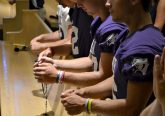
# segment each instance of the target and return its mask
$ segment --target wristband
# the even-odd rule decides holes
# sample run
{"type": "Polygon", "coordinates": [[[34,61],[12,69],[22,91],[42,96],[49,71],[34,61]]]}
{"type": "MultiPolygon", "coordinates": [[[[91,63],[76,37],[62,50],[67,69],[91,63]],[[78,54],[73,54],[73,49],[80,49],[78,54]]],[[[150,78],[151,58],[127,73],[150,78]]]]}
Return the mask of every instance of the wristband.
{"type": "Polygon", "coordinates": [[[86,99],[85,104],[85,109],[87,113],[89,113],[88,109],[88,105],[89,99],[86,99]]]}
{"type": "Polygon", "coordinates": [[[60,78],[60,71],[58,71],[57,74],[56,79],[57,84],[58,83],[60,78]]]}
{"type": "Polygon", "coordinates": [[[58,83],[62,83],[64,80],[64,76],[65,72],[63,71],[58,71],[57,73],[56,82],[58,83]]]}
{"type": "Polygon", "coordinates": [[[63,71],[61,71],[61,76],[60,81],[61,85],[64,81],[65,72],[63,71]]]}
{"type": "Polygon", "coordinates": [[[89,99],[88,104],[88,112],[91,113],[92,111],[92,103],[93,99],[89,99]]]}

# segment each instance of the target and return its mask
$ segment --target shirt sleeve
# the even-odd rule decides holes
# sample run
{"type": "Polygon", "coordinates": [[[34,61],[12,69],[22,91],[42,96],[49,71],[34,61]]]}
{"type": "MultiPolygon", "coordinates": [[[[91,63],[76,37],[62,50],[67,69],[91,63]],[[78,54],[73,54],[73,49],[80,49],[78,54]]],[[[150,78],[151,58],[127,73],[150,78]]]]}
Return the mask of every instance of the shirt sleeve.
{"type": "Polygon", "coordinates": [[[152,81],[153,77],[153,68],[154,56],[141,57],[137,57],[136,55],[136,57],[132,56],[133,57],[124,61],[123,62],[122,68],[121,70],[124,78],[126,78],[131,81],[152,81]]]}
{"type": "Polygon", "coordinates": [[[98,40],[100,48],[101,52],[109,52],[109,53],[113,52],[114,48],[114,46],[115,38],[116,38],[118,34],[114,33],[109,35],[107,34],[106,33],[103,37],[102,35],[102,39],[101,37],[99,41],[98,40]]]}

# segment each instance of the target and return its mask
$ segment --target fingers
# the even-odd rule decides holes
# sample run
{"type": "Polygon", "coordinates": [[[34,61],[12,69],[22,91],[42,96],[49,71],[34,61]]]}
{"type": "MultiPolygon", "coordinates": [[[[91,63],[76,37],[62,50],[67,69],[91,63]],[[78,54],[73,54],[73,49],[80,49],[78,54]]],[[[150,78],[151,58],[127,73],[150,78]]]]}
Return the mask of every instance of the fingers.
{"type": "Polygon", "coordinates": [[[49,63],[54,64],[54,60],[51,58],[43,56],[41,59],[43,61],[49,63]]]}
{"type": "Polygon", "coordinates": [[[164,70],[164,65],[165,61],[164,63],[165,58],[164,60],[165,56],[165,49],[164,47],[163,52],[161,58],[162,70],[163,72],[165,69],[164,70]]]}
{"type": "Polygon", "coordinates": [[[67,97],[76,91],[74,90],[76,89],[70,89],[68,90],[67,90],[61,94],[61,98],[63,98],[67,97]]]}
{"type": "Polygon", "coordinates": [[[162,68],[160,63],[162,62],[160,56],[158,55],[156,55],[154,61],[154,68],[155,78],[160,78],[162,75],[162,68]]]}
{"type": "Polygon", "coordinates": [[[40,71],[38,72],[34,72],[34,74],[36,77],[40,77],[46,75],[45,71],[40,71]]]}
{"type": "Polygon", "coordinates": [[[38,61],[41,61],[41,59],[44,55],[45,57],[45,51],[44,51],[40,53],[38,57],[38,61]]]}
{"type": "Polygon", "coordinates": [[[35,72],[44,71],[46,70],[46,67],[39,66],[41,67],[37,67],[33,68],[34,73],[35,72]]]}

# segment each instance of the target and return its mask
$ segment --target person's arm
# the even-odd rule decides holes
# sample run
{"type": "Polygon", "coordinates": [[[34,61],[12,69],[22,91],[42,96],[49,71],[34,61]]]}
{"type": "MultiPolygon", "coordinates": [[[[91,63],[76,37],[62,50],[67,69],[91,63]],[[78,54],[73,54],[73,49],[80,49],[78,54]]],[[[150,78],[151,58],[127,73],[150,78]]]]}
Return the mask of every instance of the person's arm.
{"type": "Polygon", "coordinates": [[[92,60],[88,57],[81,57],[83,58],[79,58],[68,60],[54,60],[54,64],[55,64],[57,69],[65,71],[74,72],[85,72],[92,71],[92,64],[93,64],[92,60]]]}
{"type": "Polygon", "coordinates": [[[158,6],[157,7],[157,11],[155,23],[154,25],[160,29],[161,31],[165,23],[165,14],[164,16],[165,8],[165,0],[159,0],[158,6]]]}
{"type": "Polygon", "coordinates": [[[59,31],[54,32],[46,34],[42,34],[42,35],[35,37],[37,38],[32,39],[30,43],[31,47],[31,50],[34,51],[41,51],[46,49],[47,48],[52,47],[52,50],[54,50],[56,46],[59,46],[65,44],[70,43],[71,39],[72,28],[71,25],[68,27],[67,36],[67,37],[63,39],[60,39],[59,32],[59,31]]]}
{"type": "Polygon", "coordinates": [[[64,83],[67,83],[75,85],[75,84],[77,85],[84,86],[88,86],[93,85],[104,80],[105,79],[111,76],[112,74],[112,67],[111,62],[112,64],[113,55],[108,53],[101,53],[101,57],[99,58],[101,58],[99,64],[99,69],[98,71],[90,72],[77,73],[65,72],[65,78],[64,83]]]}
{"type": "Polygon", "coordinates": [[[162,109],[160,103],[156,100],[154,100],[151,104],[144,109],[140,115],[141,116],[162,116],[162,109]]]}
{"type": "MultiPolygon", "coordinates": [[[[104,53],[102,53],[101,56],[100,64],[99,69],[99,71],[91,72],[74,73],[72,72],[65,72],[64,79],[64,81],[62,82],[69,84],[80,86],[88,86],[93,85],[104,80],[105,79],[111,76],[112,74],[111,68],[112,58],[113,58],[112,54],[104,53]]],[[[46,64],[40,64],[39,66],[34,68],[35,75],[41,77],[39,78],[44,78],[43,80],[47,82],[49,81],[48,76],[49,75],[54,75],[52,79],[53,80],[55,80],[56,76],[58,72],[58,71],[55,67],[52,69],[48,68],[44,65],[48,65],[46,64]],[[46,70],[48,69],[52,71],[50,71],[46,70]],[[47,68],[44,68],[43,70],[43,67],[45,67],[47,68]],[[43,71],[44,73],[44,74],[42,73],[43,71]]]]}
{"type": "Polygon", "coordinates": [[[106,101],[94,100],[92,104],[92,111],[101,114],[117,116],[139,116],[140,113],[145,106],[152,91],[152,82],[132,82],[130,81],[128,82],[127,97],[126,99],[122,99],[106,101]]]}
{"type": "MultiPolygon", "coordinates": [[[[43,43],[46,45],[44,46],[51,47],[52,49],[56,49],[52,47],[58,46],[64,44],[71,43],[71,39],[72,29],[72,25],[69,25],[68,27],[67,34],[66,38],[65,38],[61,40],[61,39],[58,41],[54,41],[43,43]]],[[[57,38],[56,40],[58,40],[57,38]]],[[[51,37],[50,36],[50,38],[51,38],[51,37]]]]}
{"type": "MultiPolygon", "coordinates": [[[[108,116],[112,115],[113,116],[138,116],[145,106],[152,92],[152,82],[133,82],[129,81],[128,83],[127,92],[127,99],[101,100],[94,99],[92,103],[92,112],[103,115],[108,116]]],[[[86,111],[85,107],[84,109],[86,98],[83,98],[75,94],[69,94],[65,96],[62,96],[62,100],[61,101],[65,107],[68,113],[72,115],[73,114],[78,114],[82,112],[82,111],[86,111]],[[74,110],[78,108],[82,110],[80,111],[74,110]]]]}
{"type": "Polygon", "coordinates": [[[39,60],[43,61],[42,60],[46,62],[54,64],[57,69],[60,70],[72,72],[87,72],[92,70],[92,64],[93,64],[92,60],[88,57],[79,58],[67,60],[55,60],[47,57],[43,57],[39,60]]]}
{"type": "Polygon", "coordinates": [[[113,81],[113,77],[114,76],[110,77],[99,83],[95,85],[86,87],[79,89],[70,89],[65,91],[60,95],[63,97],[67,95],[67,94],[74,93],[82,97],[86,98],[90,98],[97,99],[111,97],[112,95],[112,89],[113,81]]]}
{"type": "Polygon", "coordinates": [[[50,43],[55,44],[51,42],[54,42],[60,40],[60,38],[58,38],[58,31],[54,32],[45,34],[42,34],[32,39],[30,43],[31,49],[33,51],[41,51],[49,47],[49,46],[46,45],[46,43],[48,43],[52,44],[50,43]]]}

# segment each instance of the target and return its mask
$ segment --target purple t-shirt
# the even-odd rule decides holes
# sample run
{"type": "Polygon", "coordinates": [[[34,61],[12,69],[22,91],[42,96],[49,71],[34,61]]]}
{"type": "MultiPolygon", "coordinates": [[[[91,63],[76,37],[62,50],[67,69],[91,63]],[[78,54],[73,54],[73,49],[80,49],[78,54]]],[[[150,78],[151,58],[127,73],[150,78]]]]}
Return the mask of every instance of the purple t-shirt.
{"type": "Polygon", "coordinates": [[[142,82],[147,81],[152,81],[153,77],[153,64],[155,55],[157,54],[161,55],[163,48],[165,45],[165,40],[163,36],[159,30],[152,25],[148,25],[140,29],[128,36],[127,35],[127,31],[123,32],[125,33],[120,37],[119,35],[117,39],[116,38],[115,47],[115,56],[113,60],[114,81],[113,92],[113,98],[116,99],[121,99],[126,98],[127,94],[127,85],[128,81],[142,82]]]}
{"type": "Polygon", "coordinates": [[[117,23],[112,21],[112,16],[110,16],[103,22],[102,22],[100,17],[96,17],[92,23],[91,26],[91,35],[93,39],[92,45],[91,46],[90,53],[93,63],[93,70],[96,71],[97,71],[99,67],[99,63],[100,57],[101,52],[112,53],[113,53],[114,43],[115,39],[119,33],[120,33],[125,29],[127,28],[125,24],[117,23]]]}

